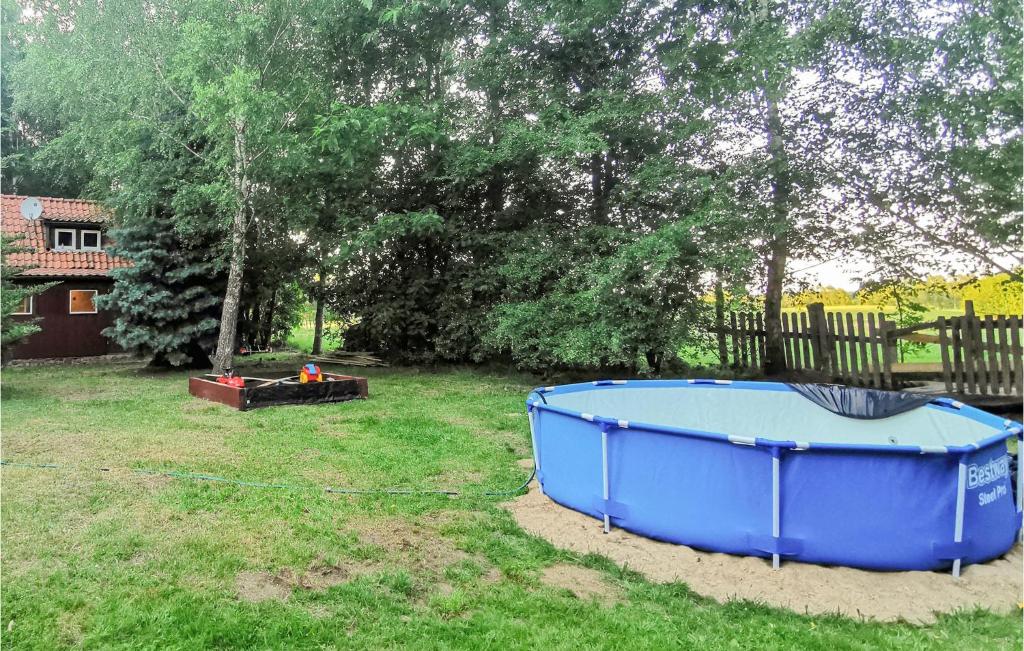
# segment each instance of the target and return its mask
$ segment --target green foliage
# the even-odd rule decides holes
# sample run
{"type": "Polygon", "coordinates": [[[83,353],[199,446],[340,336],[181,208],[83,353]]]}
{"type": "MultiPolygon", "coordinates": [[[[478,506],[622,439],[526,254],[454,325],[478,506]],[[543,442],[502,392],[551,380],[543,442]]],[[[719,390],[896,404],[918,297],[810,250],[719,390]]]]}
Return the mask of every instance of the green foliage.
{"type": "MultiPolygon", "coordinates": [[[[350,325],[345,344],[413,362],[472,361],[509,354],[521,364],[657,366],[681,345],[691,345],[702,307],[672,284],[685,277],[694,294],[709,292],[708,278],[719,278],[737,304],[776,311],[790,258],[826,259],[855,252],[876,261],[880,278],[910,277],[915,267],[940,264],[955,251],[992,270],[1020,247],[1020,8],[1005,0],[949,4],[927,0],[735,4],[526,0],[517,3],[254,1],[241,2],[112,0],[101,5],[46,4],[31,21],[5,21],[3,142],[14,158],[3,179],[53,169],[53,189],[87,178],[86,192],[118,204],[153,205],[153,195],[172,213],[179,238],[240,273],[239,335],[252,343],[273,340],[279,300],[294,285],[350,325]],[[671,229],[682,228],[701,256],[688,256],[675,276],[660,269],[676,243],[671,229]],[[558,275],[540,287],[521,282],[522,264],[558,275]],[[650,267],[628,260],[631,250],[654,257],[650,267]],[[653,306],[638,319],[636,305],[653,306]]],[[[840,302],[838,291],[787,300],[840,302]]]]}
{"type": "Polygon", "coordinates": [[[12,314],[19,310],[26,297],[38,295],[56,283],[42,283],[18,282],[14,280],[15,275],[31,267],[21,265],[15,266],[10,263],[9,256],[13,254],[30,251],[31,248],[18,244],[22,237],[3,234],[0,237],[0,351],[6,359],[6,353],[11,347],[40,330],[37,324],[38,319],[12,318],[12,314]]]}
{"type": "Polygon", "coordinates": [[[923,279],[897,277],[884,282],[867,282],[857,294],[857,302],[866,305],[879,305],[891,308],[895,306],[895,296],[891,287],[896,286],[901,297],[909,297],[910,301],[930,309],[954,312],[962,310],[964,301],[972,300],[976,314],[1005,315],[1020,315],[1024,309],[1024,287],[1019,269],[1012,272],[991,275],[946,277],[934,275],[923,279]]]}
{"type": "Polygon", "coordinates": [[[670,224],[650,234],[624,241],[615,233],[603,229],[586,233],[590,251],[582,250],[563,240],[540,243],[539,238],[528,239],[529,248],[514,256],[502,270],[513,298],[500,304],[492,314],[493,327],[484,340],[498,352],[507,353],[522,367],[537,369],[555,366],[618,367],[635,371],[641,358],[650,369],[658,372],[667,358],[672,358],[692,336],[705,305],[699,276],[704,267],[691,228],[683,224],[670,224]]]}
{"type": "Polygon", "coordinates": [[[977,314],[1006,315],[1021,315],[1024,311],[1024,284],[1021,280],[1021,270],[1017,269],[1011,274],[1001,274],[972,278],[962,278],[957,281],[956,295],[963,300],[972,300],[977,314]]]}
{"type": "Polygon", "coordinates": [[[812,303],[821,303],[826,306],[841,305],[849,305],[854,300],[850,293],[843,289],[829,286],[820,286],[813,288],[809,288],[795,294],[789,293],[785,294],[782,303],[784,307],[805,307],[812,303]]]}
{"type": "MultiPolygon", "coordinates": [[[[866,284],[860,292],[862,302],[886,307],[885,317],[899,328],[916,325],[923,322],[927,310],[925,306],[916,300],[920,287],[915,283],[899,278],[893,278],[866,284]]],[[[899,362],[904,362],[908,356],[924,350],[926,344],[899,340],[898,345],[899,362]]]]}
{"type": "Polygon", "coordinates": [[[103,332],[125,349],[152,358],[152,365],[208,367],[208,356],[215,342],[220,299],[215,290],[224,279],[219,273],[219,265],[209,259],[209,251],[186,241],[176,232],[173,217],[164,207],[155,206],[149,211],[121,213],[119,225],[111,231],[112,244],[109,253],[128,259],[132,266],[113,270],[111,274],[115,281],[112,291],[97,298],[97,308],[112,312],[114,323],[103,332]]]}

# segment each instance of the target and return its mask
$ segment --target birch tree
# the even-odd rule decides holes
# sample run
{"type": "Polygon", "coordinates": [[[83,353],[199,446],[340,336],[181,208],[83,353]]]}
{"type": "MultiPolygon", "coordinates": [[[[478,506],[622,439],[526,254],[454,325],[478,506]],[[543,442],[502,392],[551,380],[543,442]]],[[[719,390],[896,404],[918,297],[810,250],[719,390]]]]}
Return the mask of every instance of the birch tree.
{"type": "Polygon", "coordinates": [[[181,190],[200,195],[213,206],[223,228],[227,278],[216,349],[213,358],[214,372],[221,372],[232,364],[246,254],[246,234],[255,220],[276,218],[256,212],[258,194],[276,192],[275,175],[308,137],[311,116],[324,107],[326,91],[318,73],[322,58],[317,41],[309,37],[314,20],[324,8],[302,0],[275,2],[200,0],[144,2],[136,0],[114,0],[98,5],[47,6],[41,10],[23,60],[15,70],[20,92],[16,101],[28,111],[75,117],[49,147],[94,159],[95,175],[92,191],[104,197],[117,192],[133,169],[123,164],[140,138],[158,143],[165,151],[184,150],[203,171],[202,181],[181,190]]]}

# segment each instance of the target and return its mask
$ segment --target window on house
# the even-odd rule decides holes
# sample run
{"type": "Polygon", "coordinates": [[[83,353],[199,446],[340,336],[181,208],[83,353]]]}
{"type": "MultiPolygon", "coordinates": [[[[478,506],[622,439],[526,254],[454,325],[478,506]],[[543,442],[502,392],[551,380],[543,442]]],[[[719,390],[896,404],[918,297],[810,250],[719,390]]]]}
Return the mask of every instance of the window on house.
{"type": "Polygon", "coordinates": [[[22,298],[20,305],[15,310],[12,314],[15,315],[31,315],[33,312],[33,296],[29,295],[22,298]]]}
{"type": "Polygon", "coordinates": [[[101,233],[97,230],[83,230],[79,233],[80,237],[79,249],[83,251],[101,251],[101,233]]]}
{"type": "Polygon", "coordinates": [[[74,250],[76,247],[76,231],[73,229],[54,229],[54,249],[67,249],[74,250]]]}
{"type": "Polygon", "coordinates": [[[97,290],[70,290],[70,307],[69,312],[72,314],[93,314],[97,313],[94,300],[97,294],[97,290]]]}

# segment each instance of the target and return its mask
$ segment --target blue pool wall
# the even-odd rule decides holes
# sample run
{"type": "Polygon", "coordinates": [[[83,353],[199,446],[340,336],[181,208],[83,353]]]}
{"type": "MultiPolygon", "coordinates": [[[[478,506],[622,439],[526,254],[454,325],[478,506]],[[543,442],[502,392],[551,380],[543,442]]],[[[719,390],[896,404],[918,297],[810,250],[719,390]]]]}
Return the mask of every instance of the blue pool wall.
{"type": "MultiPolygon", "coordinates": [[[[563,505],[644,536],[711,551],[885,570],[933,570],[986,561],[1004,554],[1014,543],[1020,527],[1020,511],[1008,473],[990,472],[963,491],[963,517],[959,536],[956,530],[960,472],[1001,469],[1008,459],[1007,438],[1022,433],[1020,425],[947,399],[924,408],[948,409],[992,428],[992,435],[969,445],[936,449],[907,445],[837,444],[787,441],[784,432],[753,438],[616,419],[614,414],[584,414],[545,403],[545,397],[564,391],[613,391],[624,385],[602,382],[537,389],[528,399],[539,480],[544,494],[563,505]],[[773,462],[778,466],[778,489],[773,491],[773,462]],[[608,470],[608,500],[604,496],[605,458],[608,470]]],[[[783,391],[792,390],[780,383],[740,382],[712,385],[716,390],[745,389],[783,391]]],[[[630,387],[670,388],[709,387],[702,381],[629,381],[630,387]]]]}

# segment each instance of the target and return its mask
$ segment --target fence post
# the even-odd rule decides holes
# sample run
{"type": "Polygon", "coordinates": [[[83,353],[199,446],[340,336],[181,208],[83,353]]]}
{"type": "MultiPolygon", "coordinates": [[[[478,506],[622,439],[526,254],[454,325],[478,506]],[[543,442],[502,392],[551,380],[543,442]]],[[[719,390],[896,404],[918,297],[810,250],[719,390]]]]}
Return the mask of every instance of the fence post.
{"type": "Polygon", "coordinates": [[[950,338],[947,334],[947,325],[945,317],[939,316],[937,320],[938,326],[940,354],[943,368],[943,378],[946,392],[950,394],[953,390],[953,379],[951,371],[952,367],[950,345],[950,338]]]}
{"type": "Polygon", "coordinates": [[[966,378],[967,393],[973,394],[977,391],[982,392],[981,387],[975,384],[983,381],[979,369],[980,344],[979,346],[980,334],[972,300],[964,300],[964,306],[965,315],[962,319],[962,336],[964,359],[964,367],[966,378]]]}
{"type": "Polygon", "coordinates": [[[898,357],[897,341],[893,334],[895,327],[895,323],[880,317],[880,333],[882,340],[883,369],[885,386],[891,389],[895,387],[893,379],[892,368],[895,361],[898,357]]]}
{"type": "Polygon", "coordinates": [[[829,335],[823,303],[812,303],[807,306],[811,344],[814,362],[814,370],[828,373],[831,366],[831,348],[828,341],[829,335]]]}
{"type": "Polygon", "coordinates": [[[741,368],[740,347],[739,349],[740,333],[737,323],[737,313],[731,310],[730,315],[732,346],[733,368],[741,368]]]}

